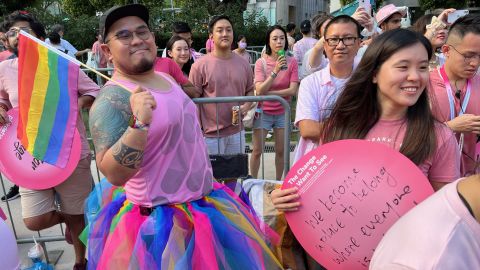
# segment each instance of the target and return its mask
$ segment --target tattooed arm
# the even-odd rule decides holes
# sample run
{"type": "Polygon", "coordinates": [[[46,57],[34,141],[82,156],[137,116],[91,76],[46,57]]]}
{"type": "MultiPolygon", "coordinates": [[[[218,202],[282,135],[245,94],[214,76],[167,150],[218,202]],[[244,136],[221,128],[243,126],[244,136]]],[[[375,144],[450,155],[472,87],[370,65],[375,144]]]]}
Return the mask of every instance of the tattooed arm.
{"type": "Polygon", "coordinates": [[[110,87],[103,88],[92,107],[90,113],[90,129],[96,150],[96,160],[100,170],[112,184],[119,186],[124,185],[140,168],[143,158],[143,154],[146,143],[148,131],[144,130],[135,129],[128,127],[129,120],[132,115],[132,109],[137,118],[143,123],[148,124],[151,122],[151,113],[156,105],[154,100],[150,93],[144,91],[139,88],[132,94],[122,88],[110,86],[110,87]]]}

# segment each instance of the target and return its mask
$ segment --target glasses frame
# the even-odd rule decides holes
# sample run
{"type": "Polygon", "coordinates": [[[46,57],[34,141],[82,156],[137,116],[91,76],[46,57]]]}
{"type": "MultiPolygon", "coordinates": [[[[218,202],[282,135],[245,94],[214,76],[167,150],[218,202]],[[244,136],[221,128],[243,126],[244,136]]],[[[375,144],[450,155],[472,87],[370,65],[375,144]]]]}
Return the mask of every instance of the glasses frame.
{"type": "Polygon", "coordinates": [[[32,29],[29,27],[12,27],[4,34],[5,38],[12,38],[17,37],[20,31],[24,31],[28,33],[31,33],[32,29]],[[16,33],[13,35],[8,33],[16,33]]]}
{"type": "Polygon", "coordinates": [[[453,48],[456,52],[464,58],[464,62],[468,64],[470,64],[474,59],[478,59],[476,60],[480,61],[480,54],[476,54],[473,56],[468,56],[470,57],[465,56],[465,54],[458,51],[453,45],[447,44],[448,46],[453,48]]]}
{"type": "Polygon", "coordinates": [[[345,46],[351,46],[355,44],[355,41],[360,37],[346,37],[340,38],[334,37],[336,38],[326,38],[325,40],[330,47],[335,47],[339,45],[341,41],[344,45],[345,46]],[[338,39],[338,43],[337,43],[333,45],[331,43],[332,39],[338,39]],[[353,39],[351,44],[346,44],[345,41],[347,39],[353,39]]]}
{"type": "MultiPolygon", "coordinates": [[[[112,40],[115,39],[121,42],[122,44],[126,45],[130,44],[134,37],[135,36],[144,41],[149,39],[153,33],[147,28],[145,28],[146,32],[148,32],[149,35],[144,38],[141,37],[138,33],[139,30],[133,31],[126,30],[122,30],[118,32],[111,38],[105,41],[105,45],[106,44],[112,40]],[[128,38],[124,39],[118,37],[119,33],[125,31],[126,31],[130,34],[128,38]]],[[[143,28],[142,30],[139,31],[143,31],[143,28]]]]}

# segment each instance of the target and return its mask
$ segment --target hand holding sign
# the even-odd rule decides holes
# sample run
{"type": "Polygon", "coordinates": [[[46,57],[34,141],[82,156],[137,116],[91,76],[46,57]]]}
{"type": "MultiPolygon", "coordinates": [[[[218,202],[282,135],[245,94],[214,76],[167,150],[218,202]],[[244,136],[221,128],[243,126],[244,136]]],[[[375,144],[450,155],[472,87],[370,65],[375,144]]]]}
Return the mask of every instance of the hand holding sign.
{"type": "Polygon", "coordinates": [[[31,189],[46,189],[60,184],[70,176],[79,162],[81,149],[81,141],[78,131],[75,132],[70,158],[66,167],[62,169],[32,157],[21,144],[16,135],[18,120],[18,109],[16,108],[8,111],[9,123],[0,126],[0,157],[0,171],[12,182],[20,186],[31,189]]]}
{"type": "Polygon", "coordinates": [[[286,218],[296,237],[309,254],[327,269],[367,269],[371,257],[376,246],[390,226],[411,208],[433,193],[433,189],[426,178],[414,163],[395,150],[381,144],[362,140],[343,140],[323,145],[307,154],[294,165],[285,179],[282,189],[298,188],[300,206],[298,211],[286,212],[286,218]]]}

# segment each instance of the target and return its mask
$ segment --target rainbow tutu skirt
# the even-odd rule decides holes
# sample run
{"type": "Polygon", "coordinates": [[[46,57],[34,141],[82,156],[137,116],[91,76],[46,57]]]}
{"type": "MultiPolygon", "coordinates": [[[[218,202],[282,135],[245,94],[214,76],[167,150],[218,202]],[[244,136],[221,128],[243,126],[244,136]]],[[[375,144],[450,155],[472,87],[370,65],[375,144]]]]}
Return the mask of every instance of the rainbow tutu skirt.
{"type": "Polygon", "coordinates": [[[198,200],[180,204],[160,205],[153,208],[145,208],[127,201],[124,189],[111,186],[106,180],[102,180],[90,195],[86,203],[85,213],[88,224],[81,237],[88,249],[88,269],[121,269],[212,270],[235,269],[244,270],[267,269],[282,269],[281,265],[270,249],[269,243],[276,242],[274,234],[262,231],[260,223],[250,206],[241,201],[237,195],[223,185],[216,183],[210,194],[198,200]]]}

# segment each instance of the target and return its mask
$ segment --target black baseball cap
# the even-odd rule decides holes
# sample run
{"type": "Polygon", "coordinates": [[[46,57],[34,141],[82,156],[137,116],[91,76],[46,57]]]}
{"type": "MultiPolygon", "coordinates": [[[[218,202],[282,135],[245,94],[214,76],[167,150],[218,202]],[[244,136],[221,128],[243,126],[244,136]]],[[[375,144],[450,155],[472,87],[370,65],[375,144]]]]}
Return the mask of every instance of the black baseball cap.
{"type": "Polygon", "coordinates": [[[147,8],[143,5],[139,4],[128,4],[130,5],[119,6],[115,6],[111,8],[104,13],[100,19],[100,32],[105,43],[105,38],[109,31],[109,28],[117,21],[122,18],[130,16],[136,16],[143,20],[149,26],[149,12],[147,8]]]}

